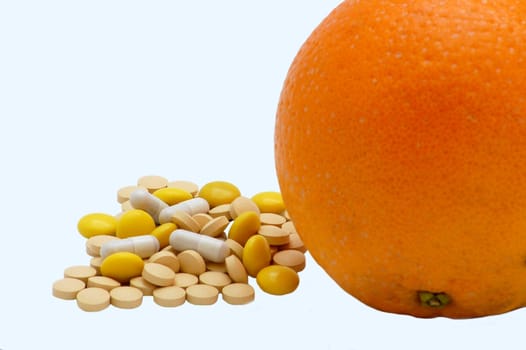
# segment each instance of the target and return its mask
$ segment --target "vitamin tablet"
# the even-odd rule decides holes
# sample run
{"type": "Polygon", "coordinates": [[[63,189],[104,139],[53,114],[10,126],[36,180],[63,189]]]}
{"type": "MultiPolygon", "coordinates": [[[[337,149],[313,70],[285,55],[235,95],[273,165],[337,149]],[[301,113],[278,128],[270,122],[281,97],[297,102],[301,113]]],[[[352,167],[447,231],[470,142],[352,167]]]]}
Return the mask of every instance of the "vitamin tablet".
{"type": "Polygon", "coordinates": [[[151,234],[150,233],[154,230],[156,226],[154,219],[146,212],[142,210],[138,209],[133,209],[123,213],[117,223],[116,230],[116,236],[120,238],[126,238],[134,236],[151,234]]]}
{"type": "Polygon", "coordinates": [[[214,218],[204,225],[199,232],[202,234],[213,237],[216,237],[223,233],[223,232],[230,222],[225,216],[220,216],[215,218],[214,218]]]}
{"type": "Polygon", "coordinates": [[[231,183],[224,181],[214,181],[206,184],[199,190],[198,196],[205,199],[209,204],[212,208],[222,204],[228,204],[241,195],[240,191],[236,186],[231,183]]]}
{"type": "Polygon", "coordinates": [[[239,259],[242,259],[243,253],[243,246],[236,241],[231,239],[226,239],[225,242],[229,248],[232,254],[236,255],[239,259]]]}
{"type": "Polygon", "coordinates": [[[85,283],[79,279],[73,278],[64,278],[59,280],[58,280],[53,283],[52,291],[52,295],[58,298],[66,300],[74,300],[79,292],[85,288],[85,283]]]}
{"type": "Polygon", "coordinates": [[[179,180],[177,181],[172,181],[168,183],[167,187],[172,188],[176,188],[184,190],[188,192],[193,196],[195,197],[198,193],[199,189],[198,185],[190,181],[179,180]]]}
{"type": "Polygon", "coordinates": [[[100,251],[101,258],[105,258],[112,254],[119,252],[130,252],[135,254],[143,258],[147,258],[159,251],[160,246],[158,239],[151,235],[143,235],[139,236],[134,236],[129,238],[123,239],[113,240],[106,242],[101,246],[100,251]]]}
{"type": "Polygon", "coordinates": [[[177,257],[179,261],[180,265],[180,271],[183,272],[198,275],[206,271],[206,264],[203,258],[197,251],[193,250],[185,250],[178,254],[177,257]]]}
{"type": "Polygon", "coordinates": [[[166,307],[176,307],[182,305],[185,301],[186,297],[186,293],[184,289],[180,287],[176,286],[170,286],[158,288],[153,291],[153,299],[155,303],[161,306],[166,307]]]}
{"type": "Polygon", "coordinates": [[[106,242],[113,240],[118,240],[118,238],[114,236],[106,235],[95,235],[97,236],[93,236],[86,241],[86,253],[91,256],[94,257],[100,256],[100,249],[102,245],[106,242]]]}
{"type": "Polygon", "coordinates": [[[100,311],[106,308],[110,305],[110,295],[108,291],[104,289],[95,287],[87,288],[82,290],[77,294],[76,298],[78,307],[84,311],[91,312],[100,311]]]}
{"type": "Polygon", "coordinates": [[[118,203],[123,203],[129,200],[130,198],[131,193],[137,189],[143,188],[145,187],[131,185],[133,186],[127,186],[120,188],[117,192],[117,199],[118,203]]]}
{"type": "Polygon", "coordinates": [[[289,233],[279,227],[271,225],[263,225],[259,228],[258,232],[260,235],[266,238],[270,245],[276,245],[274,246],[283,245],[289,243],[289,233]]]}
{"type": "Polygon", "coordinates": [[[242,261],[247,271],[250,276],[255,277],[261,269],[269,265],[271,261],[271,257],[270,248],[268,241],[261,235],[257,234],[249,238],[243,250],[243,256],[242,261]]]}
{"type": "Polygon", "coordinates": [[[118,252],[108,256],[104,259],[100,268],[100,273],[104,276],[112,278],[124,284],[128,283],[131,278],[141,276],[142,270],[143,272],[144,263],[143,259],[138,255],[128,252],[118,252]]]}
{"type": "Polygon", "coordinates": [[[64,270],[64,277],[69,278],[75,278],[87,283],[89,277],[95,276],[97,273],[96,269],[90,266],[76,265],[78,266],[73,266],[69,267],[64,270]]]}
{"type": "Polygon", "coordinates": [[[130,196],[130,203],[134,209],[140,209],[146,211],[154,220],[158,225],[160,212],[164,209],[170,207],[165,202],[150,193],[145,189],[136,189],[130,196]]]}
{"type": "Polygon", "coordinates": [[[241,305],[246,304],[252,302],[255,298],[255,292],[253,287],[248,284],[244,283],[234,283],[224,287],[222,291],[222,297],[224,301],[232,305],[241,305]]]}
{"type": "Polygon", "coordinates": [[[299,277],[296,271],[286,266],[274,265],[270,265],[260,270],[256,277],[257,283],[262,290],[270,294],[277,295],[284,295],[292,292],[299,286],[299,277]]]}
{"type": "Polygon", "coordinates": [[[170,245],[177,251],[192,250],[196,251],[205,259],[215,262],[224,262],[224,260],[230,253],[230,249],[226,243],[222,240],[181,229],[177,229],[170,235],[170,245]]]}
{"type": "Polygon", "coordinates": [[[159,222],[161,223],[172,222],[172,216],[177,212],[182,211],[192,216],[199,213],[207,213],[210,208],[208,203],[205,199],[197,197],[177,203],[162,210],[159,215],[159,222]]]}
{"type": "Polygon", "coordinates": [[[159,242],[159,245],[161,249],[165,248],[165,247],[169,246],[169,238],[171,234],[177,227],[174,223],[169,222],[160,225],[155,228],[150,234],[155,237],[156,237],[159,242]]]}
{"type": "Polygon", "coordinates": [[[288,232],[289,234],[296,233],[297,233],[297,231],[295,227],[293,222],[291,221],[287,221],[281,225],[281,228],[288,232]]]}
{"type": "Polygon", "coordinates": [[[297,250],[303,253],[305,253],[307,250],[304,244],[299,235],[299,234],[295,233],[291,233],[290,235],[289,233],[289,243],[279,247],[281,248],[279,249],[292,249],[297,250]]]}
{"type": "Polygon", "coordinates": [[[278,214],[282,213],[285,209],[285,205],[282,196],[279,192],[268,191],[266,192],[262,192],[258,193],[251,198],[256,204],[260,210],[261,213],[274,213],[278,214]]]}
{"type": "Polygon", "coordinates": [[[150,296],[154,293],[153,292],[157,287],[144,279],[142,276],[138,276],[140,277],[135,277],[130,280],[130,286],[140,289],[144,296],[150,296]]]}
{"type": "Polygon", "coordinates": [[[199,281],[200,283],[214,287],[220,292],[226,286],[232,283],[231,278],[227,274],[220,272],[211,271],[207,271],[199,274],[199,281]]]}
{"type": "Polygon", "coordinates": [[[116,231],[117,219],[113,216],[108,214],[100,213],[92,213],[84,216],[78,221],[77,226],[78,232],[83,236],[87,238],[98,235],[115,235],[116,231]]]}
{"type": "Polygon", "coordinates": [[[178,272],[180,268],[180,265],[179,261],[177,257],[174,253],[166,251],[162,251],[156,253],[149,258],[149,262],[162,264],[168,267],[175,272],[178,272]]]}
{"type": "Polygon", "coordinates": [[[96,271],[98,276],[99,275],[101,274],[100,269],[101,266],[103,261],[103,258],[99,256],[100,257],[92,257],[90,260],[90,266],[94,268],[96,271]]]}
{"type": "Polygon", "coordinates": [[[283,250],[275,253],[272,257],[273,262],[278,265],[287,266],[298,272],[302,271],[306,267],[306,262],[304,254],[300,251],[291,249],[286,249],[288,250],[283,250]]]}
{"type": "Polygon", "coordinates": [[[255,203],[249,198],[241,196],[239,196],[231,202],[230,207],[230,215],[232,219],[236,218],[241,214],[245,212],[250,211],[254,212],[258,214],[260,213],[259,209],[255,203]]]}
{"type": "Polygon", "coordinates": [[[197,285],[192,285],[186,288],[186,298],[189,303],[196,305],[212,305],[217,301],[219,292],[218,292],[217,288],[208,285],[202,284],[195,284],[197,285]]]}
{"type": "Polygon", "coordinates": [[[171,206],[186,200],[192,199],[193,195],[187,191],[178,188],[168,187],[167,188],[163,188],[156,191],[152,193],[153,195],[161,200],[169,206],[171,206]]]}
{"type": "Polygon", "coordinates": [[[110,301],[113,306],[120,308],[126,309],[130,309],[138,307],[142,304],[143,294],[141,290],[137,288],[129,286],[122,286],[115,288],[110,291],[110,301]]]}
{"type": "Polygon", "coordinates": [[[229,255],[225,260],[225,264],[226,270],[232,281],[242,283],[248,283],[248,274],[243,264],[239,258],[235,255],[229,255]]]}
{"type": "Polygon", "coordinates": [[[186,288],[192,285],[198,284],[198,278],[195,274],[185,273],[179,272],[178,274],[177,272],[174,281],[174,285],[182,288],[186,288]]]}
{"type": "Polygon", "coordinates": [[[142,273],[142,277],[147,281],[154,285],[163,287],[166,286],[174,285],[175,273],[173,270],[166,266],[161,264],[155,263],[145,263],[142,273]]]}
{"type": "MultiPolygon", "coordinates": [[[[124,212],[134,209],[132,205],[131,204],[130,200],[124,201],[126,202],[121,203],[121,211],[124,212]]],[[[120,214],[115,217],[118,219],[119,219],[122,214],[121,212],[120,214]]]]}
{"type": "Polygon", "coordinates": [[[225,263],[217,263],[209,261],[206,261],[206,267],[207,271],[213,271],[226,273],[226,267],[225,263]]]}
{"type": "Polygon", "coordinates": [[[199,213],[192,216],[192,218],[199,224],[201,228],[207,224],[207,223],[213,219],[211,216],[205,213],[199,213]]]}
{"type": "Polygon", "coordinates": [[[272,213],[264,213],[260,214],[260,220],[262,225],[272,225],[281,227],[287,220],[286,218],[278,214],[272,213]]]}
{"type": "Polygon", "coordinates": [[[144,176],[139,178],[137,182],[138,186],[146,188],[150,193],[154,192],[159,189],[167,187],[168,183],[168,180],[161,176],[151,175],[149,176],[144,176]]]}
{"type": "Polygon", "coordinates": [[[208,214],[214,218],[216,217],[223,216],[227,217],[228,221],[232,219],[230,215],[230,209],[231,205],[229,204],[224,204],[216,206],[208,211],[208,214]]]}
{"type": "Polygon", "coordinates": [[[88,279],[87,286],[88,288],[92,287],[96,287],[104,289],[108,291],[112,290],[112,289],[120,286],[121,284],[117,281],[111,278],[103,276],[93,276],[89,278],[88,279]]]}
{"type": "Polygon", "coordinates": [[[183,229],[194,232],[199,232],[200,228],[200,226],[197,221],[194,220],[191,215],[187,213],[182,211],[178,211],[173,214],[171,218],[172,222],[176,224],[176,226],[182,229],[183,229]]]}
{"type": "Polygon", "coordinates": [[[247,240],[253,235],[257,233],[260,227],[260,216],[257,212],[249,211],[241,214],[235,219],[233,221],[228,234],[228,238],[234,240],[243,246],[245,245],[247,240]]]}

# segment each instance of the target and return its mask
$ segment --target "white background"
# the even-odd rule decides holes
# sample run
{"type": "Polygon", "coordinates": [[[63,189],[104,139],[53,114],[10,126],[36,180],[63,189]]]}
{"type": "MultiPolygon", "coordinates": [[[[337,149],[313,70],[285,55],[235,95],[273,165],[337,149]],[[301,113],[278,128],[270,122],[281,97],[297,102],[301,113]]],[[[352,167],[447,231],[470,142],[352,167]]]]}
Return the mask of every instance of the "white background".
{"type": "Polygon", "coordinates": [[[138,310],[122,310],[111,307],[100,313],[84,313],[74,303],[51,297],[51,286],[68,266],[90,262],[84,251],[84,239],[75,231],[78,218],[90,212],[117,213],[116,190],[134,183],[139,176],[152,174],[193,181],[201,185],[211,180],[226,180],[237,184],[245,196],[266,190],[278,190],[273,161],[273,131],[276,106],[284,77],[293,57],[306,37],[339,1],[332,0],[240,1],[43,1],[0,0],[0,150],[1,154],[0,309],[0,350],[31,349],[157,349],[164,348],[227,349],[524,349],[526,341],[522,335],[526,324],[526,310],[473,320],[423,319],[383,313],[363,305],[344,292],[309,258],[307,268],[300,274],[301,283],[296,293],[281,297],[266,295],[256,287],[256,302],[236,308],[221,301],[207,308],[186,304],[178,308],[160,308],[149,297],[138,310]]]}

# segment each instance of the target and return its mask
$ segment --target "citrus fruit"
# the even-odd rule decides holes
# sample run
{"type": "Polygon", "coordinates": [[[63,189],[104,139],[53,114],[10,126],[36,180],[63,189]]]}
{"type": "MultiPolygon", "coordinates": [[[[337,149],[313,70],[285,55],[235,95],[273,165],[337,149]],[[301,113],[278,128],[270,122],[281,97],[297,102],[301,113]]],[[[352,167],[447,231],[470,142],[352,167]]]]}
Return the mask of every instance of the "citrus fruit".
{"type": "Polygon", "coordinates": [[[344,1],[323,20],[302,46],[289,69],[279,101],[275,131],[275,157],[277,174],[284,201],[298,231],[314,259],[344,289],[359,300],[379,310],[422,317],[468,318],[502,313],[526,306],[526,2],[519,0],[488,1],[478,0],[437,1],[370,0],[366,1],[344,1]]]}

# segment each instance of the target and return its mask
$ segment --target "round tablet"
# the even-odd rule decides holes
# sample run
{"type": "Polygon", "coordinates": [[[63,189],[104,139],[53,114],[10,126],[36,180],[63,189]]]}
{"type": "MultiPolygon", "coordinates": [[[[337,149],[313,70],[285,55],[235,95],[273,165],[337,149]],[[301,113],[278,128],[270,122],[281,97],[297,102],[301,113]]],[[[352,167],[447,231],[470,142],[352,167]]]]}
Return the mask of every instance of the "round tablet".
{"type": "Polygon", "coordinates": [[[142,304],[143,292],[137,288],[128,286],[121,286],[116,288],[115,288],[110,291],[111,300],[111,304],[116,307],[126,309],[130,309],[138,307],[142,304]]]}
{"type": "Polygon", "coordinates": [[[246,304],[253,301],[255,297],[255,292],[253,287],[248,284],[244,283],[233,283],[223,288],[222,295],[223,300],[228,303],[234,305],[241,305],[246,304]]]}
{"type": "Polygon", "coordinates": [[[177,181],[172,181],[167,184],[167,187],[171,187],[178,188],[184,190],[188,192],[193,196],[194,196],[198,193],[199,189],[198,185],[192,182],[188,181],[179,180],[177,181]]]}
{"type": "Polygon", "coordinates": [[[291,221],[287,221],[281,225],[281,228],[288,232],[292,234],[293,233],[297,233],[297,231],[295,227],[293,222],[291,221]]]}
{"type": "Polygon", "coordinates": [[[88,278],[96,275],[97,273],[96,269],[90,266],[87,266],[79,265],[77,266],[73,266],[69,267],[64,270],[64,277],[75,278],[81,280],[85,283],[87,283],[88,278]]]}
{"type": "Polygon", "coordinates": [[[228,246],[233,254],[234,254],[240,259],[242,259],[243,253],[243,247],[241,244],[234,240],[229,238],[230,239],[225,240],[225,242],[228,246]]]}
{"type": "Polygon", "coordinates": [[[88,277],[87,287],[96,287],[104,289],[108,291],[120,286],[121,284],[117,281],[111,278],[103,276],[93,276],[89,278],[88,277]]]}
{"type": "Polygon", "coordinates": [[[198,275],[206,271],[206,264],[204,258],[197,252],[193,250],[185,250],[177,255],[180,265],[180,271],[183,272],[198,275]]]}
{"type": "Polygon", "coordinates": [[[151,175],[149,176],[144,176],[139,178],[137,182],[138,186],[146,188],[150,193],[152,193],[159,189],[167,187],[168,183],[168,180],[161,176],[151,175]]]}
{"type": "Polygon", "coordinates": [[[174,253],[167,251],[160,251],[151,256],[148,261],[154,263],[158,263],[166,266],[173,270],[174,272],[178,272],[180,268],[180,266],[179,261],[177,257],[174,253]]]}
{"type": "Polygon", "coordinates": [[[161,306],[166,307],[175,307],[181,305],[185,302],[186,297],[186,293],[184,289],[180,287],[176,286],[170,286],[158,288],[153,291],[153,298],[154,302],[161,306]]]}
{"type": "Polygon", "coordinates": [[[157,287],[144,279],[143,277],[139,276],[140,277],[135,277],[130,280],[130,286],[134,287],[142,291],[144,296],[150,296],[154,293],[153,292],[157,287]]]}
{"type": "Polygon", "coordinates": [[[213,304],[217,301],[219,292],[218,292],[217,288],[208,285],[202,284],[196,284],[186,288],[186,298],[191,304],[198,305],[209,305],[213,304]]]}
{"type": "Polygon", "coordinates": [[[257,232],[268,240],[269,245],[281,245],[289,243],[289,233],[281,228],[276,226],[270,225],[262,225],[257,232]]]}
{"type": "Polygon", "coordinates": [[[110,305],[110,295],[108,291],[104,289],[96,287],[92,287],[81,290],[78,294],[76,298],[78,307],[83,310],[89,312],[100,311],[106,308],[110,305]]]}
{"type": "Polygon", "coordinates": [[[287,250],[282,250],[275,253],[272,258],[273,262],[278,265],[287,266],[293,269],[297,272],[301,271],[305,268],[306,264],[305,257],[303,253],[297,250],[291,249],[285,249],[287,250]]]}
{"type": "Polygon", "coordinates": [[[228,204],[222,204],[215,207],[209,210],[208,214],[214,218],[220,216],[224,216],[229,220],[233,219],[232,218],[230,212],[230,210],[231,204],[226,203],[228,204]]]}
{"type": "Polygon", "coordinates": [[[227,274],[220,272],[212,271],[208,271],[199,275],[199,279],[200,283],[208,285],[217,288],[219,292],[226,286],[232,283],[231,278],[227,274]]]}
{"type": "Polygon", "coordinates": [[[208,261],[206,261],[206,268],[208,271],[225,272],[226,272],[226,268],[225,263],[219,263],[208,261]]]}
{"type": "Polygon", "coordinates": [[[109,235],[98,235],[90,238],[86,241],[86,250],[87,254],[93,257],[97,257],[100,256],[100,249],[103,244],[109,241],[119,239],[117,237],[109,235]]]}
{"type": "Polygon", "coordinates": [[[211,216],[205,213],[199,213],[192,215],[192,217],[196,222],[198,222],[201,228],[207,224],[207,223],[213,219],[211,216]]]}
{"type": "Polygon", "coordinates": [[[303,253],[305,253],[307,250],[303,242],[298,233],[290,233],[289,236],[289,243],[286,244],[282,246],[280,246],[280,249],[292,249],[297,250],[303,253]]]}
{"type": "Polygon", "coordinates": [[[132,186],[127,186],[120,188],[117,192],[117,199],[118,203],[123,203],[129,200],[131,193],[138,189],[143,188],[145,187],[140,186],[136,186],[130,185],[132,186]]]}
{"type": "Polygon", "coordinates": [[[96,269],[97,275],[101,275],[100,268],[104,259],[101,257],[92,257],[90,260],[90,266],[96,269]]]}
{"type": "Polygon", "coordinates": [[[183,211],[176,211],[171,217],[171,221],[176,224],[178,228],[183,229],[194,232],[199,232],[200,230],[200,226],[198,222],[194,219],[193,219],[191,215],[183,211]]]}
{"type": "Polygon", "coordinates": [[[147,281],[154,285],[159,286],[169,286],[174,284],[175,274],[173,270],[166,266],[161,264],[155,263],[146,263],[143,268],[142,277],[147,281]]]}
{"type": "Polygon", "coordinates": [[[260,220],[262,225],[272,225],[281,227],[287,220],[286,218],[278,214],[272,213],[261,213],[260,216],[260,220]]]}
{"type": "Polygon", "coordinates": [[[187,273],[181,273],[176,273],[176,275],[174,281],[174,285],[182,288],[186,288],[192,285],[194,285],[198,283],[198,277],[195,275],[187,273]]]}
{"type": "Polygon", "coordinates": [[[256,204],[249,198],[241,196],[239,196],[230,203],[230,215],[232,219],[236,218],[241,214],[245,212],[250,211],[257,213],[259,215],[260,211],[256,204]]]}
{"type": "Polygon", "coordinates": [[[231,279],[235,282],[244,283],[248,283],[248,274],[242,262],[238,257],[234,255],[229,255],[225,260],[225,264],[227,272],[231,279]]]}
{"type": "Polygon", "coordinates": [[[85,288],[85,283],[79,279],[71,278],[65,278],[55,281],[52,288],[52,295],[58,298],[67,300],[71,300],[75,299],[78,293],[85,288]]]}
{"type": "Polygon", "coordinates": [[[213,237],[216,237],[223,233],[226,227],[229,225],[230,221],[224,216],[219,216],[215,218],[214,218],[204,225],[199,232],[202,234],[213,237]]]}

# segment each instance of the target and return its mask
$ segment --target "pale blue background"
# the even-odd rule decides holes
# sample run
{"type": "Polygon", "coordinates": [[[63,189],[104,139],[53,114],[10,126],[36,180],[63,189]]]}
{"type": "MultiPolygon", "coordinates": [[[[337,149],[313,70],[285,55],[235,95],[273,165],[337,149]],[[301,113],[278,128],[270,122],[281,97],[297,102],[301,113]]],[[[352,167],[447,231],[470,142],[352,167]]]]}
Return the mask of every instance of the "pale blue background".
{"type": "Polygon", "coordinates": [[[526,341],[522,335],[526,325],[526,309],[504,315],[464,321],[442,319],[424,320],[378,312],[359,303],[344,292],[309,258],[307,270],[302,271],[300,288],[290,296],[278,297],[267,296],[256,287],[257,301],[244,307],[232,307],[221,301],[210,307],[187,305],[174,309],[161,308],[147,298],[139,309],[125,310],[111,308],[99,313],[83,313],[74,304],[51,297],[51,285],[69,265],[89,263],[84,251],[84,240],[76,231],[76,221],[84,214],[95,211],[117,213],[116,189],[134,183],[140,175],[157,174],[173,179],[189,179],[201,184],[220,179],[235,182],[247,197],[262,190],[278,190],[273,161],[273,125],[278,96],[289,64],[306,36],[339,1],[332,0],[242,1],[43,1],[4,0],[0,2],[0,136],[1,163],[0,302],[0,349],[160,349],[164,348],[239,349],[525,349],[526,341]]]}

